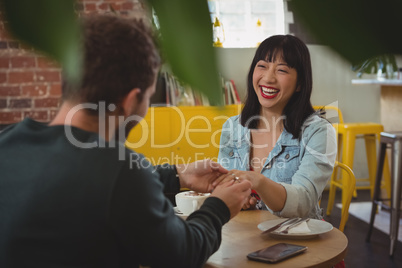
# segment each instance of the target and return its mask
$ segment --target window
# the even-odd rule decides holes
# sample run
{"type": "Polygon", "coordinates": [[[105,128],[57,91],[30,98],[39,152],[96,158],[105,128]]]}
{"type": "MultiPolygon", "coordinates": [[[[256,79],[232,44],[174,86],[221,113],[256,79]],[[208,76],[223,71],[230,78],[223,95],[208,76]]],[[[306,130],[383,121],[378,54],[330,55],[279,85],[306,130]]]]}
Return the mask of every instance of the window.
{"type": "Polygon", "coordinates": [[[283,0],[209,0],[208,2],[212,23],[217,17],[223,27],[224,33],[223,47],[255,47],[266,38],[272,35],[285,33],[284,10],[284,5],[283,0]]]}

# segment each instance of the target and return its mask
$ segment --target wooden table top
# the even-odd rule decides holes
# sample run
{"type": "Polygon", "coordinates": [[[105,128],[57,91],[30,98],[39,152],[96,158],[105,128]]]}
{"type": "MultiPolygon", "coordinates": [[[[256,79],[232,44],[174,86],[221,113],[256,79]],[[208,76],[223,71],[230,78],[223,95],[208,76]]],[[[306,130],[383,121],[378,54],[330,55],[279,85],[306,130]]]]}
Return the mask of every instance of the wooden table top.
{"type": "Polygon", "coordinates": [[[348,242],[347,238],[342,232],[335,228],[329,232],[310,239],[283,239],[273,238],[268,235],[262,235],[257,225],[262,222],[278,218],[268,211],[256,210],[251,210],[241,212],[224,226],[222,232],[222,242],[218,251],[210,257],[204,268],[219,267],[241,268],[254,267],[266,268],[270,266],[277,268],[286,267],[331,267],[345,258],[348,242]],[[246,256],[249,253],[281,242],[284,242],[307,246],[308,248],[306,252],[274,264],[269,264],[248,260],[246,256]]]}

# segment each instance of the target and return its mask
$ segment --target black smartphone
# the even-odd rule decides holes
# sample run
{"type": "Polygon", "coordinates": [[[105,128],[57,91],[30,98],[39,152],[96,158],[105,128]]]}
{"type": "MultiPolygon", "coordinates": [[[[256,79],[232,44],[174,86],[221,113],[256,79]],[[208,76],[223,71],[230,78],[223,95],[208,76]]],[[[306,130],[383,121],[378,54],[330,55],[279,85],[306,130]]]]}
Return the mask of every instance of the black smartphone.
{"type": "Polygon", "coordinates": [[[275,263],[290,257],[301,253],[307,250],[307,248],[308,247],[299,245],[284,243],[279,243],[272,246],[247,254],[247,258],[251,260],[269,263],[275,263]]]}

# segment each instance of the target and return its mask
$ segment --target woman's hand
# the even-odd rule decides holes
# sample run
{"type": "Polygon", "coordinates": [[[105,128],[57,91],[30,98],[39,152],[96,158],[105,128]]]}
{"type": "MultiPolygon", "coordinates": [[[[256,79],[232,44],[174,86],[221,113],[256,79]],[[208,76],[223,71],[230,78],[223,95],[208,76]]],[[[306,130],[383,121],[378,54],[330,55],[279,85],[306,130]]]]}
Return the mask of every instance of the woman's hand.
{"type": "Polygon", "coordinates": [[[261,174],[254,171],[246,171],[234,170],[230,170],[228,173],[216,179],[212,184],[213,187],[215,187],[221,183],[223,183],[227,181],[237,179],[241,181],[244,180],[248,180],[252,185],[252,189],[258,190],[261,180],[263,180],[267,178],[261,174]]]}
{"type": "MultiPolygon", "coordinates": [[[[256,185],[259,185],[260,181],[261,180],[266,178],[262,174],[252,171],[250,171],[230,170],[227,174],[222,175],[212,183],[213,186],[216,187],[221,184],[227,183],[229,181],[233,181],[237,182],[248,181],[252,184],[252,189],[258,190],[256,185]]],[[[255,197],[250,195],[242,207],[243,210],[247,210],[254,209],[256,208],[257,200],[255,197]]]]}
{"type": "Polygon", "coordinates": [[[242,208],[244,210],[252,210],[256,208],[257,200],[256,198],[250,195],[244,204],[242,208]]]}
{"type": "MultiPolygon", "coordinates": [[[[287,193],[285,187],[279,183],[273,181],[266,177],[262,174],[254,171],[249,171],[231,170],[226,174],[221,176],[215,180],[212,184],[213,187],[231,180],[236,181],[242,182],[247,181],[251,183],[251,189],[255,190],[265,205],[274,211],[281,211],[283,208],[287,199],[287,193]]],[[[247,205],[241,207],[247,209],[251,208],[255,201],[250,198],[249,197],[247,205]]]]}
{"type": "Polygon", "coordinates": [[[180,184],[181,188],[188,188],[195,191],[200,192],[211,192],[215,188],[217,184],[213,184],[221,175],[229,172],[219,164],[209,159],[197,161],[189,164],[175,165],[179,176],[180,184]]]}

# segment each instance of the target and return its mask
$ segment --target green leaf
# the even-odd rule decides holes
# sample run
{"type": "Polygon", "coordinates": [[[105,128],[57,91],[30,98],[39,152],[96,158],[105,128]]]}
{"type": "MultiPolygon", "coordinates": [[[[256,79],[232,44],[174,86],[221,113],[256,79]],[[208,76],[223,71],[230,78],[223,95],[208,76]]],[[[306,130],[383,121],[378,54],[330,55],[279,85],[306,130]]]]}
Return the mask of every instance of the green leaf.
{"type": "Polygon", "coordinates": [[[322,41],[325,45],[328,45],[352,63],[356,63],[375,56],[385,54],[402,54],[402,40],[401,36],[402,22],[401,16],[402,6],[402,1],[398,0],[354,0],[350,1],[332,0],[293,0],[288,2],[289,7],[302,22],[304,26],[318,39],[322,41]]]}
{"type": "Polygon", "coordinates": [[[182,81],[191,85],[194,89],[202,92],[209,98],[212,104],[222,104],[222,97],[218,70],[216,56],[212,46],[212,26],[209,14],[207,0],[148,0],[154,9],[159,20],[160,26],[162,50],[170,65],[174,74],[182,81]]]}
{"type": "Polygon", "coordinates": [[[392,67],[392,72],[398,71],[397,70],[397,66],[395,56],[392,54],[384,54],[382,55],[376,56],[363,61],[357,64],[353,64],[352,66],[352,70],[356,72],[358,77],[362,77],[363,73],[370,74],[376,74],[379,69],[381,69],[382,74],[387,72],[387,65],[391,65],[392,67]]]}
{"type": "Polygon", "coordinates": [[[8,29],[16,38],[51,57],[60,63],[63,69],[64,75],[73,82],[79,81],[81,70],[81,65],[82,53],[80,45],[80,29],[78,21],[74,11],[75,0],[1,0],[2,5],[8,25],[8,29]]]}

